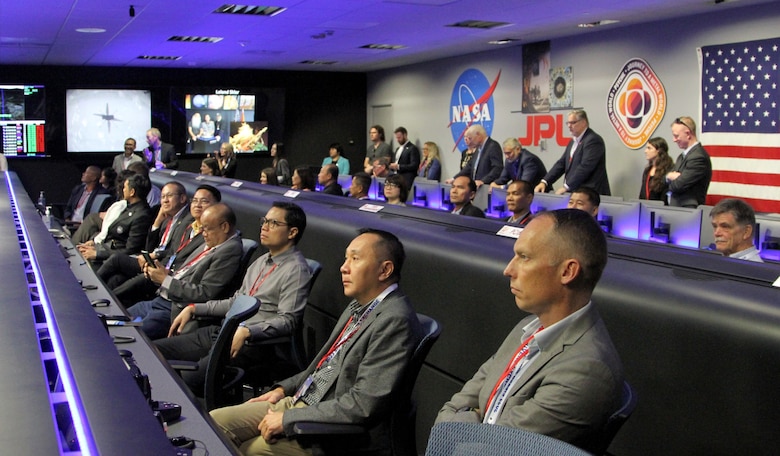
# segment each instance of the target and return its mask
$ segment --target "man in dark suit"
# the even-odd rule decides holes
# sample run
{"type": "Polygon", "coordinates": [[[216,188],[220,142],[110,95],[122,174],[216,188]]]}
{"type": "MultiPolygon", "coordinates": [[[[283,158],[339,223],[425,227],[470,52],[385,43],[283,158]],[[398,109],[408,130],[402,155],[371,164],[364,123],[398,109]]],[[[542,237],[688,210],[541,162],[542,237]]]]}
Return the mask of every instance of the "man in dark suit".
{"type": "Polygon", "coordinates": [[[522,148],[520,142],[515,138],[507,138],[503,144],[503,150],[505,158],[504,166],[501,175],[493,182],[489,185],[493,188],[497,187],[506,189],[508,184],[517,180],[522,180],[530,183],[533,189],[547,173],[546,168],[540,158],[526,149],[522,148]]]}
{"type": "MultiPolygon", "coordinates": [[[[64,217],[66,221],[80,223],[86,215],[93,211],[92,205],[97,195],[104,194],[108,194],[108,190],[98,183],[101,176],[101,169],[97,166],[91,165],[86,168],[81,177],[81,183],[74,187],[64,210],[64,217]]],[[[100,209],[95,206],[95,210],[100,209]]]]}
{"type": "Polygon", "coordinates": [[[413,182],[420,164],[421,158],[420,152],[416,145],[415,145],[408,140],[408,132],[404,127],[400,126],[394,130],[396,140],[399,146],[395,152],[393,159],[393,163],[390,164],[389,168],[404,178],[409,189],[412,188],[413,182]]]}
{"type": "Polygon", "coordinates": [[[623,381],[622,363],[591,297],[607,261],[607,246],[605,236],[594,219],[582,210],[563,209],[538,214],[520,234],[514,246],[514,256],[504,271],[517,306],[522,312],[532,314],[520,322],[510,333],[498,350],[439,412],[436,422],[457,421],[514,427],[554,437],[593,452],[608,418],[621,404],[623,381]]]}
{"type": "Polygon", "coordinates": [[[238,271],[243,250],[241,238],[235,230],[236,220],[234,212],[225,203],[219,203],[206,209],[201,217],[201,235],[206,246],[191,253],[185,263],[171,273],[157,259],[153,265],[147,263],[144,267],[144,274],[160,287],[156,298],[150,301],[142,301],[127,309],[131,317],[141,317],[143,330],[150,339],[157,339],[167,336],[171,321],[171,307],[173,303],[184,305],[195,302],[203,302],[224,296],[233,290],[226,290],[238,271]]]}
{"type": "Polygon", "coordinates": [[[161,141],[161,134],[158,128],[152,128],[147,131],[146,136],[148,147],[143,152],[144,158],[147,165],[150,169],[153,168],[160,169],[164,168],[169,169],[178,169],[178,162],[175,151],[172,145],[161,141]]]}
{"type": "Polygon", "coordinates": [[[453,205],[453,214],[482,218],[485,217],[484,212],[472,204],[471,202],[476,194],[477,187],[475,181],[468,175],[455,177],[450,190],[450,201],[453,205]]]}
{"type": "Polygon", "coordinates": [[[385,450],[390,447],[388,422],[396,392],[412,355],[422,336],[422,329],[408,298],[398,287],[404,256],[403,246],[392,233],[375,230],[364,230],[347,247],[345,260],[340,269],[344,293],[353,300],[339,319],[328,340],[306,370],[275,385],[271,391],[240,405],[212,410],[211,414],[222,429],[239,447],[243,454],[312,454],[294,440],[288,439],[296,422],[350,423],[370,426],[368,442],[360,450],[385,450]]]}
{"type": "Polygon", "coordinates": [[[151,186],[149,179],[142,175],[136,174],[127,178],[124,182],[123,195],[127,203],[126,207],[109,227],[107,235],[101,244],[91,241],[77,245],[78,249],[85,260],[95,263],[103,262],[113,254],[119,252],[129,254],[138,254],[144,247],[149,229],[154,217],[146,201],[146,197],[150,190],[151,186]]]}
{"type": "Polygon", "coordinates": [[[535,192],[544,192],[556,181],[565,174],[564,183],[555,193],[562,194],[583,186],[592,188],[602,195],[610,195],[611,193],[606,167],[606,154],[604,141],[596,132],[589,128],[589,124],[586,112],[582,110],[574,110],[568,114],[568,125],[572,138],[561,157],[553,166],[547,174],[535,188],[535,192]]]}
{"type": "Polygon", "coordinates": [[[673,170],[666,175],[670,194],[669,205],[673,206],[694,208],[705,203],[707,191],[712,177],[712,166],[710,156],[698,141],[696,135],[696,124],[691,117],[684,116],[675,119],[671,127],[674,141],[683,152],[679,155],[673,170]]]}
{"type": "Polygon", "coordinates": [[[502,156],[502,149],[498,142],[489,137],[483,126],[478,123],[469,127],[466,131],[464,135],[468,139],[469,145],[477,148],[466,166],[451,179],[446,182],[451,184],[458,176],[470,176],[475,182],[478,189],[484,184],[490,184],[500,176],[504,168],[502,156]]]}
{"type": "Polygon", "coordinates": [[[342,196],[345,196],[343,189],[338,182],[338,178],[339,168],[334,164],[323,165],[318,175],[318,182],[323,188],[320,193],[342,196]]]}

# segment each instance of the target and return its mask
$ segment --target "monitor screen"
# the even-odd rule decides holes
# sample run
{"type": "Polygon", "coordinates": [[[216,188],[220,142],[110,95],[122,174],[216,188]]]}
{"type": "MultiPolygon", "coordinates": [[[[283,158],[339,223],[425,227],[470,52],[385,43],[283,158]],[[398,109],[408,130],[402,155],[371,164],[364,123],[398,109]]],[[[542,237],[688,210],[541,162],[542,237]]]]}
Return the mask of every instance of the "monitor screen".
{"type": "Polygon", "coordinates": [[[7,158],[18,157],[39,157],[46,156],[45,131],[46,118],[45,113],[45,89],[43,85],[20,85],[0,85],[0,150],[7,158]]]}
{"type": "Polygon", "coordinates": [[[72,153],[91,152],[104,152],[121,153],[125,139],[131,137],[140,142],[146,137],[147,130],[151,128],[152,110],[152,99],[150,90],[108,89],[67,89],[66,94],[66,123],[67,151],[72,153]]]}
{"type": "Polygon", "coordinates": [[[184,108],[186,120],[186,154],[210,154],[219,151],[221,144],[228,142],[233,145],[236,154],[268,151],[269,120],[259,115],[258,105],[262,100],[253,92],[239,89],[219,88],[212,91],[203,91],[184,94],[184,108]]]}

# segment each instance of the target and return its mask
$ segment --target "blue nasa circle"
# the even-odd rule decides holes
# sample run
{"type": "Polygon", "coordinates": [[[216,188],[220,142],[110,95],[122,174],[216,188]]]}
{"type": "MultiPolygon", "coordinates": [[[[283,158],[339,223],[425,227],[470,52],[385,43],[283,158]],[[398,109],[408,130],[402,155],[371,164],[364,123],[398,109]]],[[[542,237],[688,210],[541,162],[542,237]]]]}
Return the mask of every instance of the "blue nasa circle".
{"type": "Polygon", "coordinates": [[[450,127],[453,140],[459,150],[464,150],[466,146],[462,136],[464,132],[470,125],[481,124],[486,129],[487,133],[491,135],[493,123],[494,104],[492,94],[483,105],[473,106],[490,88],[490,83],[483,73],[475,69],[468,69],[460,75],[453,88],[450,106],[450,127]]]}

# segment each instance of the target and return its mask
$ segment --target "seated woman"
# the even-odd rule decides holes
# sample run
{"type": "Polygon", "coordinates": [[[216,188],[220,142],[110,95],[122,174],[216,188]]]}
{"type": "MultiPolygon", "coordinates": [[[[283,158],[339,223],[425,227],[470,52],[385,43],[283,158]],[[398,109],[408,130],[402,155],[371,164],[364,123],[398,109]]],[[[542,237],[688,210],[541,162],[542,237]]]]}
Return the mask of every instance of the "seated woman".
{"type": "Polygon", "coordinates": [[[665,179],[666,174],[672,170],[674,163],[672,159],[668,154],[668,145],[665,139],[658,137],[654,137],[649,140],[645,149],[645,153],[648,163],[643,173],[641,187],[639,197],[641,199],[664,201],[664,205],[668,205],[666,194],[668,190],[668,185],[665,179]]]}
{"type": "Polygon", "coordinates": [[[406,206],[405,202],[408,197],[408,191],[405,180],[401,175],[393,174],[386,178],[384,186],[384,195],[388,204],[406,206]]]}
{"type": "Polygon", "coordinates": [[[429,180],[439,181],[441,176],[441,165],[439,157],[439,149],[435,142],[429,142],[424,143],[422,150],[423,156],[417,175],[429,180]]]}
{"type": "Polygon", "coordinates": [[[276,174],[274,168],[269,167],[263,169],[260,174],[260,183],[266,185],[279,186],[279,182],[276,174]]]}
{"type": "Polygon", "coordinates": [[[219,167],[216,159],[210,157],[202,160],[202,163],[200,167],[200,174],[203,175],[219,176],[220,175],[219,171],[219,167]]]}
{"type": "Polygon", "coordinates": [[[309,168],[305,166],[302,166],[295,169],[292,176],[292,189],[302,191],[315,191],[316,185],[316,180],[315,176],[309,168]]]}

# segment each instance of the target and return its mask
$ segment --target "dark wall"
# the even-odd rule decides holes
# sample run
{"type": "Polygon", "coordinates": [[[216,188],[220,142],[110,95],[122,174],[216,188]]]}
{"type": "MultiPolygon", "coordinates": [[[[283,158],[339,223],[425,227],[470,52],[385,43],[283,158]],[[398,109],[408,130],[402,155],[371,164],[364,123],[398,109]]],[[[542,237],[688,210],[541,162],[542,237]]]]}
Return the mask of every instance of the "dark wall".
{"type": "MultiPolygon", "coordinates": [[[[285,100],[283,137],[269,139],[284,142],[287,157],[292,167],[305,164],[319,166],[326,155],[330,143],[339,142],[345,146],[345,155],[353,162],[362,162],[367,141],[366,108],[366,75],[361,73],[332,73],[244,70],[160,69],[140,68],[0,66],[0,83],[44,84],[46,88],[47,116],[47,148],[50,159],[9,159],[9,168],[17,173],[31,196],[37,201],[38,191],[45,190],[51,203],[66,200],[71,188],[78,182],[81,171],[87,165],[111,166],[113,154],[66,154],[65,149],[65,91],[69,88],[139,88],[152,90],[153,117],[152,125],[160,129],[164,141],[173,143],[179,153],[184,152],[185,123],[177,120],[181,115],[174,106],[177,89],[184,87],[227,86],[251,88],[278,88],[284,90],[285,100]]],[[[236,177],[248,180],[257,180],[261,169],[270,163],[270,157],[266,154],[239,157],[240,164],[236,177]]],[[[180,159],[180,170],[197,171],[200,165],[200,156],[180,159]]],[[[145,146],[145,138],[137,138],[139,151],[145,146]]],[[[117,144],[117,153],[121,152],[121,144],[117,144]]]]}

